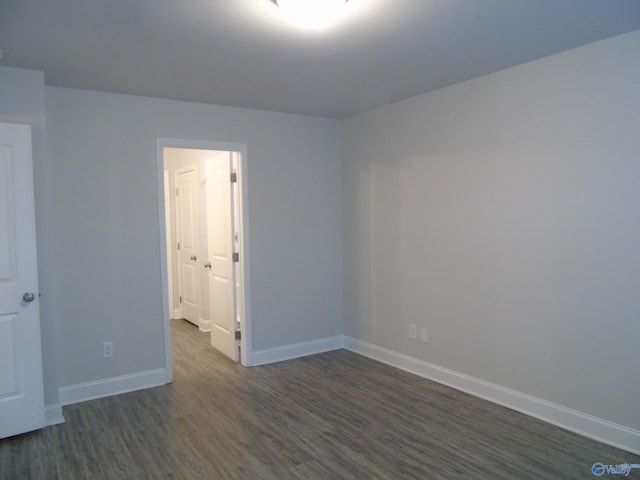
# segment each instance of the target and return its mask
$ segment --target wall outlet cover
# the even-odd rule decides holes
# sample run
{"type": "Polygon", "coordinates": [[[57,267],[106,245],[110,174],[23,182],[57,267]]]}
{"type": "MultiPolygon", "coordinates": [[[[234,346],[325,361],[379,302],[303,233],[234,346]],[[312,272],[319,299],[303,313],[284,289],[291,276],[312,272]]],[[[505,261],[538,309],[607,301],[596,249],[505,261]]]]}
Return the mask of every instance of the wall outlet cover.
{"type": "Polygon", "coordinates": [[[114,346],[113,342],[104,342],[103,347],[103,354],[104,358],[108,358],[113,357],[114,351],[114,346]]]}
{"type": "Polygon", "coordinates": [[[409,329],[409,338],[412,339],[416,339],[417,337],[417,326],[414,324],[410,324],[409,329]]]}
{"type": "Polygon", "coordinates": [[[423,342],[427,342],[428,338],[428,331],[427,327],[421,327],[420,330],[420,340],[423,342]]]}

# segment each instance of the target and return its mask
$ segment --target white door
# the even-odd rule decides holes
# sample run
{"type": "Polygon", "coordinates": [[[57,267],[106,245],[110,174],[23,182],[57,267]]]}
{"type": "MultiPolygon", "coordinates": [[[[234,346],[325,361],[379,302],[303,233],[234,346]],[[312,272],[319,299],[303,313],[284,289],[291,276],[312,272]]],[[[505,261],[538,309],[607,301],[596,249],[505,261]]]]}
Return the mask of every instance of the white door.
{"type": "Polygon", "coordinates": [[[0,439],[44,427],[44,404],[37,274],[31,146],[31,131],[29,126],[0,123],[0,439]]]}
{"type": "Polygon", "coordinates": [[[238,351],[235,338],[235,289],[233,259],[233,207],[231,183],[231,152],[220,153],[206,160],[207,229],[209,280],[209,292],[211,327],[211,345],[233,360],[238,361],[238,351]]]}
{"type": "Polygon", "coordinates": [[[195,167],[176,170],[175,181],[177,196],[177,224],[179,287],[180,303],[182,317],[194,324],[199,325],[200,315],[199,303],[200,289],[200,271],[198,267],[199,239],[200,232],[199,227],[199,220],[200,216],[199,209],[199,170],[195,167]]]}

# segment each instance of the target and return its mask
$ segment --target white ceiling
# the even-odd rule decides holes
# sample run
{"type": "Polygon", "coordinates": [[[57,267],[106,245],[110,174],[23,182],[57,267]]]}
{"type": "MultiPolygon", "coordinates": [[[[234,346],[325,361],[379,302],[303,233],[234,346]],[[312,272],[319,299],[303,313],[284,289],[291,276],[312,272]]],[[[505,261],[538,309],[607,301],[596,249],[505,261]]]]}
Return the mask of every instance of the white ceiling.
{"type": "Polygon", "coordinates": [[[0,0],[0,48],[5,52],[0,64],[44,71],[47,84],[52,85],[341,118],[369,109],[625,32],[640,29],[640,0],[349,0],[342,20],[329,31],[310,33],[293,28],[279,17],[277,7],[268,0],[0,0]]]}

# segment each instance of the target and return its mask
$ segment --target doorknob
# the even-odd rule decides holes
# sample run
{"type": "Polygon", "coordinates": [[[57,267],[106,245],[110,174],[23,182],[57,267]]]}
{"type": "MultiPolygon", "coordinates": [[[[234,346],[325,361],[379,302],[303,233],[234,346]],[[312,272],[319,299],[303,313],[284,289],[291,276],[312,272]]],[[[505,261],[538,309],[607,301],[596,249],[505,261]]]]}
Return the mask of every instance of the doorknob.
{"type": "Polygon", "coordinates": [[[24,302],[33,302],[35,298],[35,296],[34,292],[28,291],[23,294],[22,298],[24,302]]]}
{"type": "Polygon", "coordinates": [[[206,262],[208,263],[204,264],[204,267],[207,268],[211,269],[211,264],[210,262],[206,262]]]}
{"type": "Polygon", "coordinates": [[[189,258],[193,261],[196,261],[197,260],[197,256],[195,255],[194,255],[189,258]]]}

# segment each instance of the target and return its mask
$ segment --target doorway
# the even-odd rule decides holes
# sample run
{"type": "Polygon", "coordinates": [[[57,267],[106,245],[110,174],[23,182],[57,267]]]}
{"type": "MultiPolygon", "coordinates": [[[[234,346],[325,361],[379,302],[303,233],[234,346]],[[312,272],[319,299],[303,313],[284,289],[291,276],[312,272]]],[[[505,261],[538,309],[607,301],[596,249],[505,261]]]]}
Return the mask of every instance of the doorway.
{"type": "Polygon", "coordinates": [[[158,139],[158,159],[162,252],[162,267],[164,306],[165,364],[170,382],[172,381],[170,319],[183,318],[198,326],[200,331],[209,333],[211,346],[245,366],[251,365],[250,320],[247,306],[248,290],[248,257],[246,169],[246,145],[219,142],[167,139],[158,139]]]}

